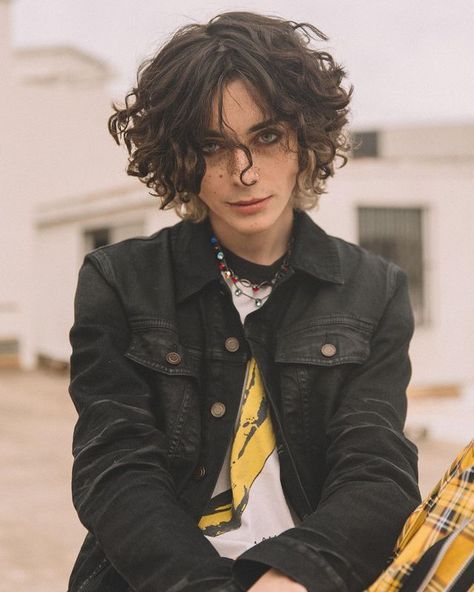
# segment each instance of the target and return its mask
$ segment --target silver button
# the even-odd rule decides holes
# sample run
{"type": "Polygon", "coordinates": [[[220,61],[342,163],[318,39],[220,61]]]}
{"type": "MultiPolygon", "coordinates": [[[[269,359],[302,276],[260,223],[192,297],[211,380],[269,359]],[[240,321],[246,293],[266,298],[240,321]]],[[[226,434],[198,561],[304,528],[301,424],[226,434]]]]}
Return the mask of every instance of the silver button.
{"type": "Polygon", "coordinates": [[[220,402],[216,402],[212,404],[211,408],[211,412],[212,416],[216,418],[220,418],[224,415],[226,411],[226,407],[224,403],[220,402]]]}
{"type": "Polygon", "coordinates": [[[327,343],[322,346],[320,352],[321,350],[322,355],[326,357],[332,357],[337,353],[337,349],[336,346],[330,343],[327,343]]]}
{"type": "Polygon", "coordinates": [[[179,353],[175,352],[168,352],[165,357],[167,362],[172,365],[178,365],[181,363],[182,359],[181,355],[179,353]]]}
{"type": "Polygon", "coordinates": [[[230,337],[225,340],[225,346],[226,350],[233,353],[234,352],[238,351],[238,350],[240,346],[239,340],[235,337],[230,337]]]}

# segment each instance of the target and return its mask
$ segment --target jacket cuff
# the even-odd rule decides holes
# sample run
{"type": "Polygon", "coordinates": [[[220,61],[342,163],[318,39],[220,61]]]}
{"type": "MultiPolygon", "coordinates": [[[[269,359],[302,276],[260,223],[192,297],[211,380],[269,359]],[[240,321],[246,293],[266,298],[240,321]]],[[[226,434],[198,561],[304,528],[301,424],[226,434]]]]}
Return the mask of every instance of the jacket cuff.
{"type": "MultiPolygon", "coordinates": [[[[350,589],[334,568],[324,558],[320,552],[302,542],[281,535],[276,538],[265,540],[242,554],[234,563],[233,572],[235,580],[246,590],[267,571],[271,568],[274,568],[307,588],[308,592],[348,592],[350,589]]],[[[341,562],[341,569],[347,570],[341,562]]]]}

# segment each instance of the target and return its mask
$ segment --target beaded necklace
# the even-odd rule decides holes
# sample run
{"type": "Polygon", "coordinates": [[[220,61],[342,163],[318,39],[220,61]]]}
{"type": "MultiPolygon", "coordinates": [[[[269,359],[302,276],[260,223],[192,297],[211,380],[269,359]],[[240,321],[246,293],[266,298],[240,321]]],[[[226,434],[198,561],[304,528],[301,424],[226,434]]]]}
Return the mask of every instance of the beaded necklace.
{"type": "Polygon", "coordinates": [[[288,267],[291,250],[291,243],[290,241],[286,255],[280,267],[271,280],[266,280],[259,283],[254,283],[247,279],[239,277],[227,264],[224,253],[215,235],[212,235],[210,241],[215,254],[218,266],[225,280],[232,283],[235,288],[234,294],[238,297],[244,296],[254,301],[255,306],[259,308],[270,295],[271,291],[283,275],[287,274],[289,267],[288,267]],[[265,296],[257,294],[261,290],[268,287],[272,289],[265,296]],[[251,289],[251,293],[246,292],[246,290],[251,289]]]}

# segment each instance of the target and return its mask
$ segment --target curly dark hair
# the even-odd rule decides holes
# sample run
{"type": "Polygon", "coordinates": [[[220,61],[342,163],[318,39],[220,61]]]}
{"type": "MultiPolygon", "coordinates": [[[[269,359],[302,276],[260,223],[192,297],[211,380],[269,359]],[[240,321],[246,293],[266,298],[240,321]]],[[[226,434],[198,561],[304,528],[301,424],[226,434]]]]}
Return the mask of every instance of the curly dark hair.
{"type": "MultiPolygon", "coordinates": [[[[346,73],[329,53],[311,48],[312,40],[327,40],[326,36],[313,25],[245,12],[228,12],[216,16],[206,24],[192,24],[180,28],[155,56],[145,61],[138,70],[137,85],[126,95],[123,109],[113,105],[114,113],[109,120],[109,130],[118,144],[122,138],[129,152],[128,174],[139,177],[161,200],[161,208],[174,207],[181,217],[197,221],[206,217],[207,209],[198,196],[207,165],[201,147],[211,116],[212,101],[216,96],[222,107],[222,94],[226,85],[233,80],[242,79],[253,90],[263,110],[277,120],[287,123],[295,131],[298,142],[299,175],[294,192],[294,207],[305,210],[314,207],[325,187],[325,180],[334,174],[334,160],[340,156],[342,166],[347,162],[348,138],[344,132],[352,89],[341,86],[346,73]]],[[[248,157],[251,165],[251,154],[246,151],[248,157]]]]}

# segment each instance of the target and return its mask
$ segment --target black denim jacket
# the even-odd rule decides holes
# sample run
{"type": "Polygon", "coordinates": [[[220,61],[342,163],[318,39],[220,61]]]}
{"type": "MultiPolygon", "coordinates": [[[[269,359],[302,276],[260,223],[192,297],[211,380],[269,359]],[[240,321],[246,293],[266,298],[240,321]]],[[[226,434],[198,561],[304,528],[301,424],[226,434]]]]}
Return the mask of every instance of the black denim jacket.
{"type": "Polygon", "coordinates": [[[71,338],[72,347],[70,392],[79,415],[74,437],[73,500],[81,520],[89,532],[71,576],[69,592],[172,592],[246,589],[272,565],[314,592],[363,590],[384,567],[403,522],[419,501],[415,448],[402,434],[406,411],[406,388],[410,374],[408,347],[413,327],[405,274],[394,265],[358,247],[326,235],[306,214],[296,214],[294,243],[289,270],[263,307],[250,314],[242,326],[228,289],[220,277],[209,241],[210,225],[183,222],[147,238],[132,239],[96,250],[87,256],[80,273],[71,338]],[[301,521],[297,526],[248,550],[234,562],[220,557],[196,525],[212,493],[233,432],[248,357],[255,356],[271,406],[281,468],[281,482],[288,502],[301,521]],[[216,419],[209,410],[214,402],[224,403],[226,414],[216,419]]]}

